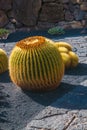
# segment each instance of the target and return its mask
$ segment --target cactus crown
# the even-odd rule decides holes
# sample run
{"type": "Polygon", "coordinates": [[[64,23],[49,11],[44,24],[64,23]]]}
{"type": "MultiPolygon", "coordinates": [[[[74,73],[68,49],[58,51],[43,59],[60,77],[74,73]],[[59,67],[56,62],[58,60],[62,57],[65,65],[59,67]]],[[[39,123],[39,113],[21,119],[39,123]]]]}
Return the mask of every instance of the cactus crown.
{"type": "Polygon", "coordinates": [[[27,38],[23,40],[22,40],[15,45],[19,47],[22,49],[25,49],[34,48],[44,45],[46,42],[44,37],[42,36],[34,36],[27,38]]]}

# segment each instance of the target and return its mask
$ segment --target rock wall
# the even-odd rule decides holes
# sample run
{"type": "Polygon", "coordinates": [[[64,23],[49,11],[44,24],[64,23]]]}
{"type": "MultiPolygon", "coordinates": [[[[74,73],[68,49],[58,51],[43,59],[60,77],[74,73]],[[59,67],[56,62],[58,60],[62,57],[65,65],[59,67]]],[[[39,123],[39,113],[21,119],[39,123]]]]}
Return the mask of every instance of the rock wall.
{"type": "MultiPolygon", "coordinates": [[[[0,28],[5,27],[5,28],[14,29],[26,27],[28,28],[32,28],[43,29],[55,26],[61,26],[64,28],[79,28],[83,27],[82,22],[81,22],[84,18],[84,13],[81,11],[87,11],[87,0],[0,0],[0,28]]],[[[85,18],[87,17],[87,13],[85,13],[85,18]]]]}

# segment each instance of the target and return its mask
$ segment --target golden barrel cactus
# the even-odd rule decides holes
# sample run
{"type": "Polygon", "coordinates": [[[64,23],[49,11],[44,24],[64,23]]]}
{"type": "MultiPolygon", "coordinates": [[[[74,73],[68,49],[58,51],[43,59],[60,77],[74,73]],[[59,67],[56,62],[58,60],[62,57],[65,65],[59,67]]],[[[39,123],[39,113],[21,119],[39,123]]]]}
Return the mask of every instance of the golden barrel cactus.
{"type": "Polygon", "coordinates": [[[41,36],[34,36],[22,40],[18,42],[12,51],[12,52],[9,59],[9,68],[10,76],[12,80],[16,85],[22,87],[20,88],[28,90],[41,91],[50,90],[55,88],[59,85],[62,78],[64,74],[64,65],[60,54],[55,46],[54,46],[52,41],[51,40],[41,36]]]}
{"type": "Polygon", "coordinates": [[[2,49],[0,49],[0,74],[8,70],[8,58],[6,52],[2,49]]]}

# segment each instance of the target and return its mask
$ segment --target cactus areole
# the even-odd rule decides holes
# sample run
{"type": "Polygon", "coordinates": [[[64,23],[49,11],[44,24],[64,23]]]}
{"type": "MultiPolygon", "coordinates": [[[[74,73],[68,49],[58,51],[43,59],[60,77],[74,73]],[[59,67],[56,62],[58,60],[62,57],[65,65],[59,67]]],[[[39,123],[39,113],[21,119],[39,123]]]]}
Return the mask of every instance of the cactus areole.
{"type": "Polygon", "coordinates": [[[34,36],[22,40],[18,42],[12,51],[12,52],[9,59],[9,70],[10,76],[12,80],[15,84],[23,89],[29,90],[40,91],[45,91],[49,90],[54,89],[59,85],[64,74],[64,65],[60,54],[56,48],[53,44],[53,41],[44,37],[40,36],[34,36]]]}

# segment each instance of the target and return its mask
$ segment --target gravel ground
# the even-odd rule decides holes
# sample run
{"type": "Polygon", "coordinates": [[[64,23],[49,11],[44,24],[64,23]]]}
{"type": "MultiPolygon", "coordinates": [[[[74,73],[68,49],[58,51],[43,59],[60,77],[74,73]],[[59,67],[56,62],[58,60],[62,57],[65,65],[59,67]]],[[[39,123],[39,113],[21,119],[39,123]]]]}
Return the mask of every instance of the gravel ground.
{"type": "MultiPolygon", "coordinates": [[[[73,47],[73,51],[74,51],[78,54],[79,58],[79,64],[76,68],[67,70],[65,73],[64,77],[60,85],[60,87],[53,91],[44,93],[36,93],[23,91],[19,88],[14,85],[11,81],[8,72],[6,72],[0,75],[0,130],[52,130],[87,130],[87,36],[85,35],[70,35],[72,36],[54,38],[54,36],[52,39],[56,40],[69,42],[73,47]]],[[[8,55],[10,54],[12,49],[17,41],[23,38],[28,36],[30,34],[25,35],[25,32],[23,36],[23,34],[16,38],[17,34],[12,34],[14,35],[9,36],[9,39],[1,41],[0,42],[0,48],[1,48],[5,49],[8,55]],[[3,46],[5,43],[5,47],[3,46]],[[15,41],[13,40],[16,39],[15,41]]]]}

